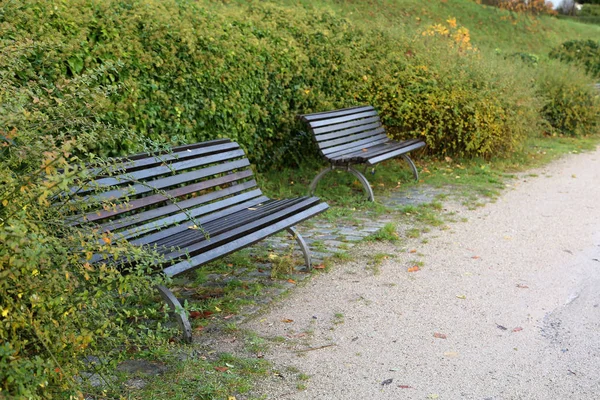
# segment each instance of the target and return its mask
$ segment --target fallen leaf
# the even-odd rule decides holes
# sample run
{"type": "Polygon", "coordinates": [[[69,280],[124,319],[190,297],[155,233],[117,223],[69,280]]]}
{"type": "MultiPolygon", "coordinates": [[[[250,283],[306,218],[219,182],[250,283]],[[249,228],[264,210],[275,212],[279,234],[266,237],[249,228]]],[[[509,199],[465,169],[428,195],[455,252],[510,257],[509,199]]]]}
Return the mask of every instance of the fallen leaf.
{"type": "Polygon", "coordinates": [[[475,259],[480,259],[480,256],[473,256],[470,258],[475,259]]]}
{"type": "Polygon", "coordinates": [[[416,272],[420,270],[421,269],[417,266],[415,266],[408,268],[408,270],[406,271],[411,272],[416,272]]]}
{"type": "Polygon", "coordinates": [[[521,327],[516,327],[511,331],[514,332],[518,332],[523,330],[523,328],[521,327]]]}
{"type": "Polygon", "coordinates": [[[416,249],[413,249],[409,250],[409,253],[415,253],[418,251],[416,249]]]}
{"type": "Polygon", "coordinates": [[[522,284],[517,284],[516,287],[519,288],[525,289],[530,288],[526,285],[522,284]]]}
{"type": "Polygon", "coordinates": [[[439,395],[437,394],[430,394],[428,397],[428,398],[433,399],[438,399],[439,397],[439,395]]]}
{"type": "Polygon", "coordinates": [[[393,382],[393,378],[388,379],[384,380],[381,384],[383,386],[391,384],[393,382]]]}
{"type": "Polygon", "coordinates": [[[447,337],[447,335],[442,333],[437,333],[437,332],[432,335],[436,338],[442,339],[446,339],[447,337]]]}
{"type": "Polygon", "coordinates": [[[226,367],[214,367],[215,370],[219,372],[225,372],[229,369],[226,367]]]}
{"type": "Polygon", "coordinates": [[[363,147],[362,152],[367,152],[368,151],[365,147],[364,149],[363,147]]]}
{"type": "Polygon", "coordinates": [[[229,267],[233,267],[233,264],[232,263],[228,263],[227,266],[229,267]]]}
{"type": "Polygon", "coordinates": [[[312,267],[315,269],[325,269],[325,267],[324,263],[322,263],[320,264],[312,267]]]}
{"type": "Polygon", "coordinates": [[[234,317],[235,314],[230,314],[228,315],[223,317],[223,319],[224,319],[226,320],[231,318],[234,317]]]}
{"type": "Polygon", "coordinates": [[[497,327],[498,328],[505,331],[506,329],[507,331],[507,328],[501,325],[497,324],[496,323],[497,327]]]}
{"type": "Polygon", "coordinates": [[[286,323],[290,323],[295,322],[291,319],[283,319],[282,322],[286,323]]]}
{"type": "Polygon", "coordinates": [[[213,312],[209,311],[191,311],[189,315],[189,317],[190,319],[207,318],[213,314],[213,312]]]}
{"type": "Polygon", "coordinates": [[[232,396],[228,396],[228,400],[236,400],[236,397],[232,396]]]}
{"type": "Polygon", "coordinates": [[[218,312],[221,312],[221,309],[219,307],[215,306],[215,310],[218,312]]]}
{"type": "Polygon", "coordinates": [[[404,389],[408,389],[412,388],[411,386],[407,385],[398,385],[398,387],[404,389]]]}
{"type": "Polygon", "coordinates": [[[466,299],[466,295],[457,295],[455,296],[459,299],[466,299]]]}
{"type": "Polygon", "coordinates": [[[292,284],[296,284],[296,281],[292,279],[288,279],[287,281],[292,284]]]}
{"type": "Polygon", "coordinates": [[[458,355],[458,353],[456,352],[445,352],[444,355],[446,357],[457,357],[458,355]]]}

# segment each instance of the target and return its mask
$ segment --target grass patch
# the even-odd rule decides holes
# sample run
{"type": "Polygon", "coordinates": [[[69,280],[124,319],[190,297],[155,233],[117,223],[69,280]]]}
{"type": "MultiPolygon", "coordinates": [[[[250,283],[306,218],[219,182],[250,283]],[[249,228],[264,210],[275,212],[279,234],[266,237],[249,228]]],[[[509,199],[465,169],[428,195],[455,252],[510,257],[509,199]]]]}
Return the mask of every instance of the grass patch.
{"type": "Polygon", "coordinates": [[[191,357],[187,360],[170,360],[168,364],[169,370],[160,376],[149,381],[147,386],[140,390],[130,392],[127,398],[144,400],[149,399],[167,399],[179,400],[196,399],[225,399],[229,396],[247,393],[252,389],[254,381],[258,378],[267,376],[270,369],[269,363],[261,359],[255,358],[245,358],[226,353],[222,353],[215,360],[210,360],[206,357],[191,357]],[[166,386],[165,382],[170,382],[166,386]]]}
{"type": "Polygon", "coordinates": [[[384,241],[395,242],[399,240],[399,236],[397,232],[396,225],[390,222],[391,223],[386,223],[383,227],[374,233],[370,235],[365,238],[366,241],[384,241]]]}

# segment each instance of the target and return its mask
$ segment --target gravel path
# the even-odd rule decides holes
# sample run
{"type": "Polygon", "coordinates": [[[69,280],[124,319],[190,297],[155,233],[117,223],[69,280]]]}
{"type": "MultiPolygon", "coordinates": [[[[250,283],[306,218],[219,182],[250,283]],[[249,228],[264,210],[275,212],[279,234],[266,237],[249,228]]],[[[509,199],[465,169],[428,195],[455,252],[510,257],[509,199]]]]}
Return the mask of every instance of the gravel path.
{"type": "Polygon", "coordinates": [[[468,221],[453,223],[445,230],[433,229],[426,244],[419,238],[402,247],[389,244],[362,244],[353,250],[354,260],[337,266],[330,273],[319,275],[273,306],[271,311],[242,325],[264,337],[277,338],[265,357],[276,365],[281,375],[264,383],[260,393],[272,399],[600,399],[600,195],[600,148],[594,152],[568,156],[542,169],[521,177],[496,202],[472,211],[456,206],[447,207],[468,221]],[[373,266],[374,256],[381,253],[392,254],[377,268],[373,266]],[[419,272],[407,272],[416,260],[424,262],[419,272]],[[311,377],[306,382],[297,380],[298,371],[311,377]],[[305,390],[298,390],[297,384],[307,385],[305,390]]]}

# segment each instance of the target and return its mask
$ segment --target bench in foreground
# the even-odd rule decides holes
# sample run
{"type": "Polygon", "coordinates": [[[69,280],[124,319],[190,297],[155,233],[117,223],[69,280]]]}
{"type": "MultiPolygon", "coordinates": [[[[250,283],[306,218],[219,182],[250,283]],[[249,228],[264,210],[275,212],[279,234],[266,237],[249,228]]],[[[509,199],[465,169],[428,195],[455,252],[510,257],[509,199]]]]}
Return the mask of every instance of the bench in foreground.
{"type": "MultiPolygon", "coordinates": [[[[154,249],[162,256],[156,267],[169,277],[178,275],[255,243],[285,229],[293,235],[303,251],[307,268],[311,267],[310,251],[303,239],[294,228],[295,225],[326,210],[328,206],[315,197],[274,200],[264,196],[254,180],[249,161],[238,144],[227,139],[223,139],[177,147],[164,154],[141,154],[128,157],[111,166],[111,173],[107,174],[105,170],[90,170],[92,177],[86,186],[71,190],[72,201],[86,201],[96,206],[74,218],[73,225],[83,225],[98,228],[100,233],[110,232],[116,240],[126,240],[133,244],[154,249]]],[[[166,287],[160,286],[158,291],[175,311],[186,340],[191,342],[191,326],[178,300],[166,287]]],[[[91,262],[100,262],[103,256],[95,255],[91,262]]]]}

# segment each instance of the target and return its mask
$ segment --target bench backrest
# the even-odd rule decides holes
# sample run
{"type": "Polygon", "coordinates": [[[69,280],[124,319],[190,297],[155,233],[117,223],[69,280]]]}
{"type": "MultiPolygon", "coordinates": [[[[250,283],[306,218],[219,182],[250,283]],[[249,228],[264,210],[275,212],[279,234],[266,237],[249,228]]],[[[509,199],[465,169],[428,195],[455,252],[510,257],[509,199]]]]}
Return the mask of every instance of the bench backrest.
{"type": "Polygon", "coordinates": [[[333,111],[310,114],[299,116],[302,120],[306,122],[312,132],[322,154],[326,159],[342,156],[349,153],[355,152],[367,147],[387,142],[389,139],[386,135],[377,112],[372,106],[360,106],[333,111]]]}
{"type": "Polygon", "coordinates": [[[119,161],[107,172],[106,168],[91,168],[91,178],[80,187],[71,189],[69,203],[83,203],[88,207],[85,212],[71,216],[70,220],[73,225],[92,224],[97,225],[101,232],[111,232],[120,237],[138,244],[150,243],[179,231],[189,229],[189,225],[202,224],[258,204],[267,199],[258,188],[245,153],[238,144],[227,139],[223,139],[172,148],[170,152],[162,154],[142,154],[131,156],[119,161]]]}

